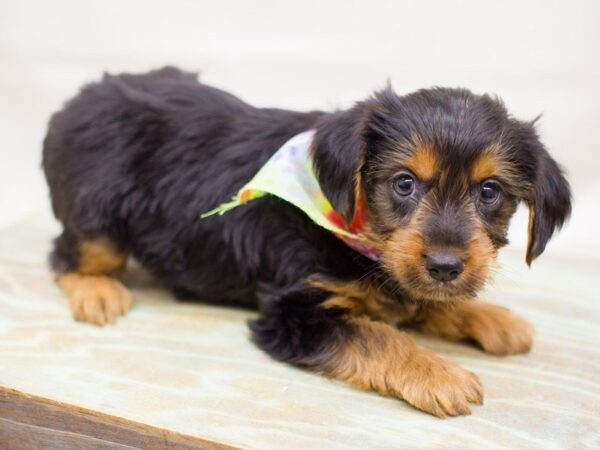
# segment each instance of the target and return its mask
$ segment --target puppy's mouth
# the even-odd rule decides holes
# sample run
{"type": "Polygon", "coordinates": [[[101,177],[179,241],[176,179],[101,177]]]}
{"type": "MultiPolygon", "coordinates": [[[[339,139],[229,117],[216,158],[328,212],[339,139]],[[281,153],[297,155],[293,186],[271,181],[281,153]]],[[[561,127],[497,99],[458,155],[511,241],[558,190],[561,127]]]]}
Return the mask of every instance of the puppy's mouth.
{"type": "Polygon", "coordinates": [[[485,284],[487,276],[483,274],[488,272],[487,267],[479,267],[477,271],[460,272],[454,269],[431,269],[425,261],[422,266],[413,270],[409,269],[401,274],[396,274],[400,281],[406,288],[411,297],[416,300],[449,301],[460,301],[470,299],[476,296],[479,291],[485,284]]]}

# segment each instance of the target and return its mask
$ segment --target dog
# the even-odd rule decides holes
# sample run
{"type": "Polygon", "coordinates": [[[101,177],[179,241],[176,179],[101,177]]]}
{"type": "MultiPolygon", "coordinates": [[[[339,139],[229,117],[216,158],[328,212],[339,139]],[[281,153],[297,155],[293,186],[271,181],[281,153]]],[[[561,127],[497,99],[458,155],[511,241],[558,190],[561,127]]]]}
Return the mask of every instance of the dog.
{"type": "Polygon", "coordinates": [[[194,298],[258,309],[259,317],[249,323],[253,341],[271,357],[346,382],[355,387],[402,399],[416,408],[439,417],[470,414],[470,404],[482,404],[483,389],[476,375],[418,345],[399,326],[406,326],[453,341],[471,340],[492,355],[528,353],[535,333],[531,323],[504,308],[474,299],[489,278],[499,249],[507,244],[508,222],[521,201],[528,205],[530,214],[526,260],[530,265],[571,213],[571,193],[566,177],[540,141],[533,123],[514,119],[499,99],[461,89],[431,88],[400,96],[389,86],[346,110],[301,112],[270,108],[255,108],[230,94],[199,82],[195,74],[168,67],[143,74],[104,75],[103,80],[88,85],[51,118],[43,146],[43,168],[49,185],[53,209],[63,228],[49,259],[57,281],[67,295],[75,320],[103,325],[126,313],[132,305],[131,294],[115,276],[132,256],[178,298],[194,298]],[[365,232],[381,257],[369,258],[309,218],[300,208],[269,194],[223,214],[200,218],[201,214],[230,199],[292,136],[314,129],[310,151],[319,187],[343,222],[349,224],[360,210],[365,218],[365,232]]]}

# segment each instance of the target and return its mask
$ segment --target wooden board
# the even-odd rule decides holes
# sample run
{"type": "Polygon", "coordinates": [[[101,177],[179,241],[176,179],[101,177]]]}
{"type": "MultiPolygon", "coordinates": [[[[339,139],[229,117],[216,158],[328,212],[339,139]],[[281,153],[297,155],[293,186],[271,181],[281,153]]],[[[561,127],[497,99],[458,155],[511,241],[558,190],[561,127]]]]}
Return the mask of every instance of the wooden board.
{"type": "Polygon", "coordinates": [[[3,450],[16,450],[48,448],[65,449],[75,448],[96,449],[130,449],[134,448],[153,449],[191,450],[195,449],[218,450],[233,449],[233,447],[183,435],[90,410],[30,395],[7,388],[0,388],[0,440],[3,450]]]}
{"type": "Polygon", "coordinates": [[[106,448],[144,447],[142,437],[170,436],[178,446],[227,445],[249,448],[359,448],[600,448],[600,295],[598,262],[542,257],[529,272],[521,255],[507,251],[495,285],[487,291],[487,297],[528,317],[537,327],[537,341],[531,355],[500,358],[489,356],[470,346],[417,336],[418,341],[479,374],[486,390],[485,405],[473,407],[472,416],[440,420],[410,408],[403,402],[353,390],[342,384],[271,360],[250,343],[245,321],[255,313],[211,306],[178,303],[139,270],[133,270],[125,281],[133,290],[137,306],[115,325],[102,328],[76,323],[71,319],[65,298],[54,284],[46,263],[50,240],[59,230],[48,214],[40,214],[0,233],[0,385],[4,387],[0,393],[0,448],[7,448],[7,429],[20,440],[28,438],[52,444],[56,435],[68,440],[80,436],[91,446],[107,441],[106,448]],[[56,426],[70,411],[90,426],[74,428],[56,426]],[[129,438],[116,439],[120,432],[129,438]]]}

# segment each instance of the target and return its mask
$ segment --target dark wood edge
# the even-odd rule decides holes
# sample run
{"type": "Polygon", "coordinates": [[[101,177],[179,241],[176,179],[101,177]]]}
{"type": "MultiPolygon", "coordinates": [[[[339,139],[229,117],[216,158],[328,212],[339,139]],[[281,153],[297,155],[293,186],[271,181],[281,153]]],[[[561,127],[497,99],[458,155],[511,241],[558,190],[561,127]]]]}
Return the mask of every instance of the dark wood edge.
{"type": "Polygon", "coordinates": [[[83,448],[87,449],[100,448],[121,449],[126,448],[191,450],[196,449],[219,450],[237,449],[229,445],[187,435],[69,404],[25,393],[8,387],[0,386],[0,449],[49,448],[83,448]]]}

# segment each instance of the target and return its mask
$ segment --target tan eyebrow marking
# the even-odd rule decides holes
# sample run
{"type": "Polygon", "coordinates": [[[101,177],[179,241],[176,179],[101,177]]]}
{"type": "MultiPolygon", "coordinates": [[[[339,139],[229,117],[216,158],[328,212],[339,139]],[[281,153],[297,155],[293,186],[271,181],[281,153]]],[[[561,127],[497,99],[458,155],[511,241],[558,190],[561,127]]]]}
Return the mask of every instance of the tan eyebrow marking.
{"type": "Polygon", "coordinates": [[[415,150],[406,163],[406,167],[410,169],[419,179],[427,181],[432,179],[440,170],[441,165],[438,156],[431,145],[425,143],[419,142],[416,146],[415,150]]]}
{"type": "Polygon", "coordinates": [[[491,148],[480,155],[473,163],[470,171],[471,179],[476,182],[480,182],[488,178],[498,175],[501,171],[502,162],[501,161],[496,148],[491,148]]]}

